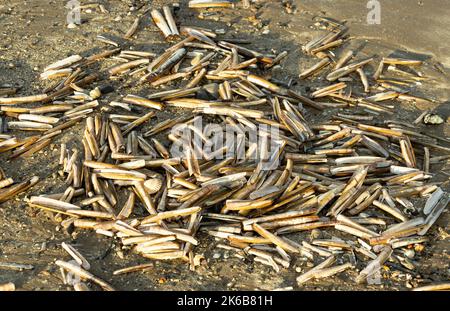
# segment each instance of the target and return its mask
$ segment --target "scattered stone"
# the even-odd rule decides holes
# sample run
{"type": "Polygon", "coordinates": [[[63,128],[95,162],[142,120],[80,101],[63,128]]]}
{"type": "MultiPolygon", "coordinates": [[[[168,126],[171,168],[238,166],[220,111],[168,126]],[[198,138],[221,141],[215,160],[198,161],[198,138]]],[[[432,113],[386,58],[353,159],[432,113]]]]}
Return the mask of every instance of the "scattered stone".
{"type": "Polygon", "coordinates": [[[408,249],[404,251],[405,256],[410,259],[413,259],[415,255],[415,251],[412,249],[408,249]]]}

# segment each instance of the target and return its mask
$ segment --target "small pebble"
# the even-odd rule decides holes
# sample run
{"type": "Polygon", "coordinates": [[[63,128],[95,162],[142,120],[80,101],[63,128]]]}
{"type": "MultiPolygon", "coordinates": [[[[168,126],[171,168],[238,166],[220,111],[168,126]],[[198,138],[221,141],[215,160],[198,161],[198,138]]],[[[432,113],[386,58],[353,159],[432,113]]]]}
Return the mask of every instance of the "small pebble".
{"type": "Polygon", "coordinates": [[[226,30],[222,28],[220,29],[216,29],[215,32],[217,34],[225,34],[226,32],[226,30]]]}
{"type": "Polygon", "coordinates": [[[423,251],[425,247],[421,244],[416,244],[414,248],[415,252],[421,252],[423,251]]]}
{"type": "Polygon", "coordinates": [[[413,259],[415,255],[415,251],[411,249],[408,249],[404,251],[405,256],[410,259],[413,259]]]}

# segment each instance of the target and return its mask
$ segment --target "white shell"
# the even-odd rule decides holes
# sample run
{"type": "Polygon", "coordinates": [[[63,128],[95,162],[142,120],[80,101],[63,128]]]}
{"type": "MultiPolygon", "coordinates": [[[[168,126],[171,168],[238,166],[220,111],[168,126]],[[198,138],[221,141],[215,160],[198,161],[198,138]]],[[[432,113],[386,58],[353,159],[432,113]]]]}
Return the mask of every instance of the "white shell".
{"type": "Polygon", "coordinates": [[[144,184],[145,189],[147,190],[149,194],[154,194],[158,192],[161,189],[162,185],[162,180],[157,178],[153,178],[145,181],[144,184]]]}

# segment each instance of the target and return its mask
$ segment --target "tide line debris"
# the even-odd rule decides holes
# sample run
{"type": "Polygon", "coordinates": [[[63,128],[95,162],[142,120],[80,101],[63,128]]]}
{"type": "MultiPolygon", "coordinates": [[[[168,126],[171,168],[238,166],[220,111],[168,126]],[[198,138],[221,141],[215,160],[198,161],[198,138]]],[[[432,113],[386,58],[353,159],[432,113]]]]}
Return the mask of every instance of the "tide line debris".
{"type": "MultiPolygon", "coordinates": [[[[177,27],[169,7],[163,7],[164,16],[156,9],[151,11],[152,18],[167,40],[176,42],[159,55],[146,51],[124,50],[119,47],[86,57],[74,55],[46,67],[40,78],[57,81],[42,94],[33,96],[1,97],[0,153],[9,153],[10,158],[31,156],[45,148],[67,129],[83,121],[82,149],[73,142],[61,144],[59,174],[67,186],[64,192],[31,196],[27,203],[32,207],[57,214],[63,228],[87,229],[108,237],[115,237],[130,251],[150,260],[184,260],[193,269],[200,264],[194,249],[205,237],[205,233],[221,241],[217,246],[232,251],[240,258],[250,258],[277,271],[290,268],[295,257],[326,259],[297,278],[298,285],[313,279],[328,277],[359,266],[363,268],[355,278],[358,283],[365,282],[387,264],[414,269],[414,265],[405,253],[409,248],[428,242],[427,232],[448,205],[450,198],[432,178],[431,164],[438,162],[438,152],[448,153],[450,149],[441,144],[446,142],[410,125],[391,119],[380,121],[379,115],[392,116],[395,110],[392,100],[427,101],[396,89],[397,84],[412,83],[422,77],[410,75],[406,80],[388,78],[383,73],[386,66],[421,66],[421,61],[383,57],[372,77],[365,70],[376,58],[358,58],[356,51],[345,51],[336,59],[329,51],[342,45],[348,27],[328,21],[331,30],[305,45],[304,52],[320,59],[317,63],[299,75],[302,80],[321,74],[329,81],[309,94],[303,94],[267,79],[266,72],[285,58],[287,54],[271,55],[222,40],[212,30],[195,27],[177,27]],[[142,85],[167,88],[143,97],[132,94],[119,97],[105,105],[102,96],[115,91],[109,83],[118,77],[130,79],[142,85]],[[338,109],[331,119],[311,125],[304,105],[317,111],[338,109]],[[213,127],[216,132],[237,134],[235,145],[223,144],[222,138],[211,135],[213,127]],[[92,64],[106,60],[120,62],[103,72],[92,72],[92,64]],[[158,111],[173,111],[181,108],[184,114],[160,121],[158,111]],[[300,239],[298,234],[307,231],[325,233],[328,238],[300,239]],[[352,91],[350,76],[360,78],[362,93],[352,91]],[[413,198],[428,198],[424,208],[412,202],[413,198]],[[33,132],[32,137],[14,136],[16,131],[33,132]]],[[[89,272],[89,264],[74,247],[62,245],[77,264],[60,260],[56,261],[65,276],[69,272],[111,291],[113,287],[89,272]]],[[[14,185],[12,179],[0,178],[0,203],[34,185],[38,178],[14,185]]],[[[232,7],[231,1],[189,1],[190,8],[232,7]]],[[[117,270],[114,275],[148,269],[151,263],[117,270]]],[[[131,39],[139,24],[137,18],[125,37],[131,39]]],[[[76,290],[88,289],[85,283],[72,284],[76,290]]],[[[9,89],[0,93],[9,96],[16,92],[9,89]]]]}

